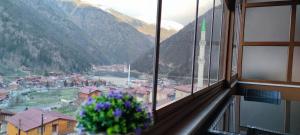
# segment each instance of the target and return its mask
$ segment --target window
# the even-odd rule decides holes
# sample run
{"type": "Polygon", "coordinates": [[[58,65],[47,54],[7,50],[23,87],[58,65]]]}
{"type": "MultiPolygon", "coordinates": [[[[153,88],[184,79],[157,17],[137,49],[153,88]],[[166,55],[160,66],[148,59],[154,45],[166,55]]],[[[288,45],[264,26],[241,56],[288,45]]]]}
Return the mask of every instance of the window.
{"type": "Polygon", "coordinates": [[[246,42],[250,42],[271,41],[275,42],[282,41],[289,41],[290,20],[291,14],[291,6],[272,6],[270,7],[261,7],[247,8],[245,19],[245,23],[244,40],[246,42]],[[267,19],[264,18],[269,18],[267,19]]]}
{"type": "Polygon", "coordinates": [[[300,56],[300,47],[296,47],[294,48],[294,52],[293,56],[294,54],[293,63],[293,67],[292,76],[293,74],[292,81],[295,82],[300,82],[300,70],[299,72],[300,66],[300,60],[299,62],[300,56]]]}
{"type": "MultiPolygon", "coordinates": [[[[53,124],[55,125],[52,125],[52,133],[56,133],[58,131],[57,128],[57,124],[53,124]]],[[[69,128],[69,122],[67,126],[69,130],[70,126],[69,128]]]]}
{"type": "Polygon", "coordinates": [[[235,4],[235,16],[234,33],[233,47],[232,54],[232,71],[231,69],[232,75],[238,74],[237,73],[237,66],[238,52],[238,48],[240,44],[240,20],[241,12],[242,8],[241,10],[242,5],[241,7],[242,2],[241,0],[237,0],[235,4]]]}
{"type": "Polygon", "coordinates": [[[281,81],[285,81],[286,79],[287,71],[288,49],[288,47],[263,46],[246,46],[245,48],[244,46],[243,57],[243,75],[242,73],[243,78],[247,79],[266,80],[281,81]]]}
{"type": "Polygon", "coordinates": [[[42,131],[42,127],[38,127],[37,130],[37,134],[41,134],[42,131]]]}
{"type": "MultiPolygon", "coordinates": [[[[156,28],[157,14],[157,0],[128,0],[122,1],[114,0],[17,0],[15,1],[0,1],[0,91],[10,91],[8,98],[0,102],[0,107],[16,113],[22,112],[31,108],[36,108],[53,111],[53,114],[64,114],[75,118],[81,104],[95,91],[104,94],[112,90],[119,90],[130,93],[143,103],[150,112],[163,107],[175,101],[191,95],[191,94],[212,85],[220,80],[220,67],[222,38],[223,10],[223,0],[215,0],[199,1],[198,6],[196,0],[163,0],[160,23],[162,27],[156,28]],[[158,64],[159,68],[157,89],[153,88],[154,50],[156,45],[160,47],[158,64]],[[155,42],[157,28],[160,32],[159,43],[155,42]],[[154,92],[153,90],[157,90],[156,99],[152,99],[154,92]]],[[[59,126],[55,123],[52,127],[52,132],[57,132],[59,126]]],[[[69,121],[66,128],[73,128],[75,123],[69,121]]],[[[11,130],[6,132],[10,134],[11,130]]]]}
{"type": "MultiPolygon", "coordinates": [[[[101,91],[101,94],[105,94],[111,89],[116,89],[131,93],[141,101],[151,110],[152,77],[154,48],[155,44],[156,17],[157,1],[153,0],[127,0],[123,1],[115,0],[27,0],[6,1],[0,1],[0,91],[5,90],[10,91],[9,98],[4,101],[0,101],[0,108],[6,109],[16,113],[22,112],[26,109],[37,108],[49,110],[70,116],[75,117],[82,102],[77,95],[85,89],[96,89],[101,91]]],[[[162,28],[164,35],[163,39],[170,38],[182,27],[177,23],[166,21],[162,28]]],[[[73,127],[72,123],[68,123],[68,127],[73,127]]],[[[52,130],[57,130],[55,124],[52,130]]],[[[81,95],[82,97],[87,99],[87,96],[81,95]]]]}
{"type": "Polygon", "coordinates": [[[73,128],[73,123],[71,121],[67,121],[67,128],[69,129],[73,128]]]}
{"type": "Polygon", "coordinates": [[[221,42],[222,31],[223,13],[223,4],[222,0],[215,0],[214,11],[214,19],[212,27],[213,27],[212,37],[211,46],[210,67],[209,76],[210,82],[209,80],[210,84],[211,85],[219,81],[219,74],[220,58],[220,54],[221,44],[224,44],[222,43],[221,42]]]}
{"type": "Polygon", "coordinates": [[[195,81],[194,79],[195,84],[194,91],[198,91],[201,90],[209,85],[209,70],[210,62],[209,64],[210,58],[210,53],[211,35],[213,23],[212,19],[213,15],[214,0],[208,0],[206,1],[199,1],[199,5],[198,5],[200,10],[198,12],[198,28],[197,33],[198,31],[197,38],[196,54],[195,67],[195,81]]]}
{"type": "Polygon", "coordinates": [[[296,26],[295,37],[295,41],[299,41],[300,43],[300,5],[297,6],[296,17],[296,26]]]}
{"type": "Polygon", "coordinates": [[[240,68],[241,73],[239,74],[243,81],[264,82],[268,82],[282,84],[297,84],[297,70],[296,72],[298,52],[297,48],[298,44],[297,39],[298,25],[297,18],[297,7],[299,7],[298,3],[288,2],[270,2],[267,0],[251,0],[245,5],[245,16],[241,16],[241,20],[245,19],[245,23],[241,25],[244,27],[240,33],[243,36],[240,45],[242,45],[241,51],[242,55],[241,61],[239,61],[241,69],[240,68]],[[251,4],[249,2],[269,2],[270,3],[256,3],[251,4]],[[294,13],[296,10],[296,16],[294,13]],[[295,35],[295,37],[290,37],[295,35]]]}
{"type": "Polygon", "coordinates": [[[161,28],[167,27],[176,32],[170,37],[164,40],[165,34],[161,29],[161,38],[160,49],[159,72],[159,83],[157,93],[157,106],[158,108],[169,103],[174,100],[178,100],[191,94],[192,71],[193,63],[193,54],[195,27],[196,3],[194,0],[181,1],[167,0],[162,0],[162,9],[161,28]]]}

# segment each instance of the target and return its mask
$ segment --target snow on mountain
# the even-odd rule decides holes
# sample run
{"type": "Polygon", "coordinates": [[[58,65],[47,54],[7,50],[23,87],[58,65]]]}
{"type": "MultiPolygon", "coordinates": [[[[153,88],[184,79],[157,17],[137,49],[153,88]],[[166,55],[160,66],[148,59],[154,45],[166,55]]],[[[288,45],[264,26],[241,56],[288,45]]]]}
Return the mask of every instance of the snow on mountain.
{"type": "Polygon", "coordinates": [[[184,26],[181,24],[174,21],[168,20],[162,20],[161,23],[161,27],[162,27],[169,30],[176,30],[177,31],[183,28],[184,26]]]}

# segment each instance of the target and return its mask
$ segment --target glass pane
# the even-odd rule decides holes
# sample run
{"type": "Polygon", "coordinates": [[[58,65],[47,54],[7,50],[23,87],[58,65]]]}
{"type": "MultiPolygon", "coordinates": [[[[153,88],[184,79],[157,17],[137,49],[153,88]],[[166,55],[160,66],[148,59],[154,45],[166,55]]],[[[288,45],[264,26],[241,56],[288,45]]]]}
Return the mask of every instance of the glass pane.
{"type": "Polygon", "coordinates": [[[242,77],[245,79],[268,80],[279,81],[285,81],[287,76],[287,71],[288,51],[288,47],[263,46],[245,46],[243,50],[243,62],[242,77]]]}
{"type": "Polygon", "coordinates": [[[251,3],[262,2],[266,2],[279,1],[292,1],[290,0],[247,0],[247,3],[251,3]]]}
{"type": "Polygon", "coordinates": [[[235,19],[234,36],[233,46],[232,57],[232,68],[231,72],[233,72],[230,74],[235,75],[237,72],[237,65],[238,53],[238,49],[240,42],[239,43],[240,39],[240,24],[241,8],[242,0],[236,0],[235,11],[236,11],[235,14],[235,19]]]}
{"type": "Polygon", "coordinates": [[[205,1],[199,1],[198,24],[198,33],[196,50],[195,71],[195,77],[194,83],[195,81],[195,85],[194,91],[197,91],[202,89],[208,86],[209,63],[210,55],[210,46],[211,40],[210,42],[211,36],[212,19],[213,7],[213,0],[207,0],[205,1]]]}
{"type": "MultiPolygon", "coordinates": [[[[151,109],[152,77],[152,72],[142,71],[138,69],[152,69],[152,64],[145,66],[142,64],[134,64],[138,59],[146,54],[153,54],[154,43],[156,24],[155,25],[157,5],[157,1],[141,0],[56,0],[0,0],[0,7],[0,108],[21,115],[13,119],[19,119],[22,124],[29,130],[41,125],[33,125],[36,127],[31,127],[36,121],[40,121],[42,110],[46,110],[44,114],[54,119],[57,115],[71,119],[75,119],[80,109],[81,104],[85,102],[90,97],[102,95],[114,90],[118,90],[132,94],[137,100],[141,102],[147,111],[151,109]],[[33,117],[30,112],[35,112],[33,117]]],[[[60,129],[55,133],[51,133],[49,129],[49,134],[69,134],[65,132],[61,133],[60,130],[67,131],[73,132],[76,124],[73,120],[67,126],[63,127],[60,125],[54,129],[60,129]]],[[[15,134],[12,130],[8,130],[6,134],[15,134]]],[[[17,129],[17,124],[13,122],[14,129],[17,129]]]]}
{"type": "MultiPolygon", "coordinates": [[[[162,28],[167,29],[174,31],[174,34],[166,38],[161,38],[160,50],[159,73],[159,84],[157,94],[157,108],[160,108],[172,102],[172,101],[180,99],[191,94],[192,70],[193,53],[195,26],[196,1],[192,0],[183,1],[179,0],[164,0],[162,4],[162,28]]],[[[161,28],[161,37],[165,37],[165,34],[161,28]]]]}
{"type": "Polygon", "coordinates": [[[300,113],[300,103],[296,101],[290,101],[290,106],[291,104],[290,110],[291,114],[290,112],[290,123],[289,123],[291,127],[290,128],[290,132],[288,133],[293,134],[299,134],[300,130],[300,123],[299,125],[300,121],[299,115],[300,113]]]}
{"type": "Polygon", "coordinates": [[[297,6],[296,21],[296,26],[295,37],[295,41],[300,41],[300,5],[297,6]]]}
{"type": "Polygon", "coordinates": [[[300,82],[300,69],[299,71],[300,67],[300,47],[296,47],[294,48],[293,65],[292,80],[292,81],[296,82],[300,82]]]}
{"type": "Polygon", "coordinates": [[[223,5],[222,0],[215,0],[215,4],[214,19],[213,29],[212,44],[211,58],[210,75],[210,84],[212,84],[218,82],[219,77],[220,53],[221,38],[222,26],[223,5]]]}
{"type": "Polygon", "coordinates": [[[245,22],[245,31],[244,40],[245,42],[266,41],[289,41],[290,15],[291,17],[291,6],[274,6],[272,7],[263,7],[251,8],[247,8],[245,22]]]}

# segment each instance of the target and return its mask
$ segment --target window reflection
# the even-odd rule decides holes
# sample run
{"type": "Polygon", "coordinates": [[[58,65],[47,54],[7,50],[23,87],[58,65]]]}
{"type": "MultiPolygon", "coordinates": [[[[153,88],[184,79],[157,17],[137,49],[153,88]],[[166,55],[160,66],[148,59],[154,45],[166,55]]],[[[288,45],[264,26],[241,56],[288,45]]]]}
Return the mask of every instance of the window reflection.
{"type": "Polygon", "coordinates": [[[213,12],[214,0],[208,0],[206,1],[199,1],[198,22],[198,28],[197,33],[198,31],[197,43],[196,50],[195,71],[195,77],[194,75],[195,80],[194,81],[196,85],[193,86],[195,86],[194,91],[198,91],[208,86],[209,78],[209,68],[210,62],[209,64],[210,56],[210,50],[211,36],[212,20],[213,12]]]}
{"type": "Polygon", "coordinates": [[[238,48],[240,44],[240,24],[241,8],[242,0],[237,0],[235,4],[235,18],[234,37],[233,45],[232,58],[232,71],[231,69],[232,75],[233,75],[237,74],[237,66],[238,52],[238,48]]]}
{"type": "Polygon", "coordinates": [[[159,81],[157,93],[157,107],[167,104],[174,100],[180,99],[187,96],[191,94],[192,70],[193,52],[195,28],[196,1],[192,0],[183,1],[179,0],[162,0],[162,9],[161,32],[160,54],[159,69],[159,81]],[[162,29],[167,28],[176,31],[173,35],[168,38],[164,38],[166,34],[162,29]]]}
{"type": "Polygon", "coordinates": [[[219,78],[219,74],[220,58],[221,37],[222,31],[223,13],[223,4],[222,0],[215,0],[214,11],[214,15],[213,32],[211,46],[210,71],[210,85],[214,84],[214,83],[218,82],[219,78]]]}

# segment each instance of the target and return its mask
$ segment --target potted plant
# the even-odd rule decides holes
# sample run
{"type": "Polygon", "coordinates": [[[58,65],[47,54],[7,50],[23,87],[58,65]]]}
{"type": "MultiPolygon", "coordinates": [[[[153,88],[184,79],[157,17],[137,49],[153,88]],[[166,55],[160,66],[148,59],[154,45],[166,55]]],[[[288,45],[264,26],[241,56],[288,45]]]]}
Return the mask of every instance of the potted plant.
{"type": "Polygon", "coordinates": [[[78,129],[82,130],[90,134],[109,134],[107,135],[116,134],[134,134],[132,133],[140,134],[142,129],[146,128],[152,124],[151,114],[146,111],[147,109],[143,107],[141,103],[137,101],[137,99],[131,95],[127,93],[123,93],[119,91],[112,91],[107,94],[102,96],[89,98],[82,106],[80,111],[77,117],[78,123],[78,129]]]}

